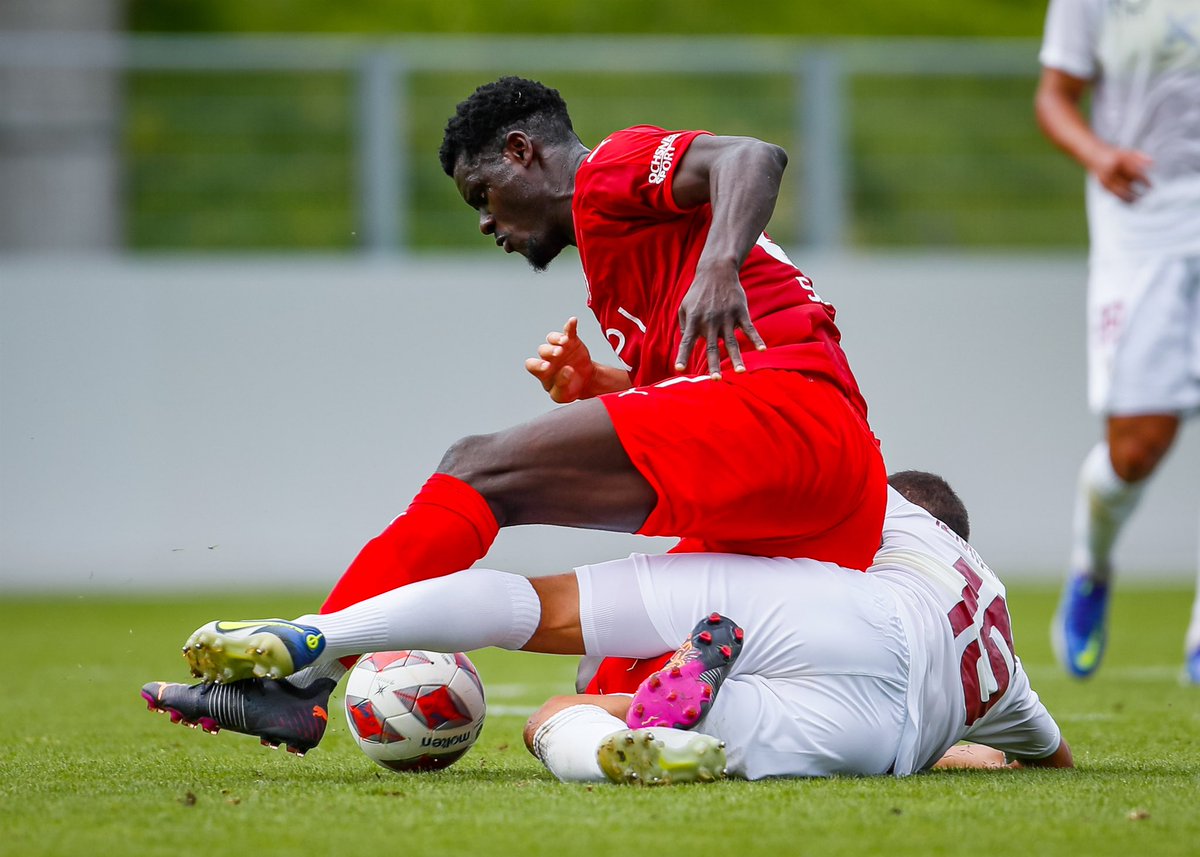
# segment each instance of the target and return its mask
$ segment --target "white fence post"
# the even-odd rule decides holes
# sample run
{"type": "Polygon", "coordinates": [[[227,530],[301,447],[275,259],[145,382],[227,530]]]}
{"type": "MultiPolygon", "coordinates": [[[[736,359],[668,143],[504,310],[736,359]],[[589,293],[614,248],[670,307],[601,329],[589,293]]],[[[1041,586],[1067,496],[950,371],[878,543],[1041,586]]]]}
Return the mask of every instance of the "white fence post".
{"type": "Polygon", "coordinates": [[[358,153],[358,214],[359,246],[372,255],[387,255],[395,252],[397,236],[401,235],[404,226],[400,192],[403,172],[398,160],[406,156],[398,120],[396,80],[398,69],[392,57],[383,50],[374,50],[364,55],[358,71],[359,107],[356,125],[358,153]]]}
{"type": "Polygon", "coordinates": [[[821,48],[811,50],[802,55],[799,73],[803,79],[796,89],[801,102],[795,110],[802,130],[802,192],[797,196],[798,222],[803,224],[801,242],[818,249],[838,249],[846,244],[849,184],[845,155],[845,76],[840,56],[835,51],[821,48]]]}

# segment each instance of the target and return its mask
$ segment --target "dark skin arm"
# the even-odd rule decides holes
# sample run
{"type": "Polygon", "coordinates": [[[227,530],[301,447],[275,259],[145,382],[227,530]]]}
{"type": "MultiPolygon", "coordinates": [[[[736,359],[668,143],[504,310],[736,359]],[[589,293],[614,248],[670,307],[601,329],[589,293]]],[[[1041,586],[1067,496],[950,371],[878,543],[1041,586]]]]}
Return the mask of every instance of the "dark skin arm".
{"type": "Polygon", "coordinates": [[[709,202],[712,208],[712,223],[697,266],[695,278],[681,302],[678,315],[682,336],[675,369],[683,372],[698,340],[705,342],[710,374],[720,376],[720,342],[724,342],[735,371],[745,371],[735,332],[740,329],[759,351],[766,347],[751,321],[744,292],[737,272],[764,230],[774,210],[788,155],[780,147],[751,138],[703,136],[694,139],[673,171],[672,190],[677,205],[688,209],[709,202]]]}
{"type": "Polygon", "coordinates": [[[1115,147],[1097,137],[1084,118],[1079,104],[1091,82],[1055,69],[1043,68],[1035,99],[1035,112],[1040,126],[1047,137],[1097,178],[1104,188],[1127,203],[1135,201],[1151,184],[1146,172],[1153,160],[1143,152],[1115,147]]]}

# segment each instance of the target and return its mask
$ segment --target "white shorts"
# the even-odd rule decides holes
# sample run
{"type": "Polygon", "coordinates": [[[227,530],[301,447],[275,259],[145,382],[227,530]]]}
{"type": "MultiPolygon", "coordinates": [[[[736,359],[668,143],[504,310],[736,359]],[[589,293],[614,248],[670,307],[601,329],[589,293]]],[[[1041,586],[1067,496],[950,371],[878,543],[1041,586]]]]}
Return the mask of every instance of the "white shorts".
{"type": "Polygon", "coordinates": [[[1148,255],[1140,257],[1106,257],[1092,260],[1089,274],[1088,317],[1089,404],[1096,413],[1115,416],[1166,413],[1186,414],[1200,409],[1200,256],[1169,257],[1148,255]]]}
{"type": "MultiPolygon", "coordinates": [[[[745,646],[706,718],[695,728],[725,741],[731,775],[747,778],[885,774],[891,770],[905,723],[909,660],[908,642],[893,598],[884,587],[873,585],[864,574],[817,562],[715,554],[675,554],[656,556],[635,555],[624,560],[578,568],[582,613],[604,617],[627,614],[639,591],[648,618],[661,639],[677,647],[703,617],[715,610],[739,623],[746,631],[745,646]]],[[[643,632],[629,642],[628,656],[648,656],[653,645],[643,632]]],[[[614,629],[584,628],[585,642],[613,638],[614,629]]]]}

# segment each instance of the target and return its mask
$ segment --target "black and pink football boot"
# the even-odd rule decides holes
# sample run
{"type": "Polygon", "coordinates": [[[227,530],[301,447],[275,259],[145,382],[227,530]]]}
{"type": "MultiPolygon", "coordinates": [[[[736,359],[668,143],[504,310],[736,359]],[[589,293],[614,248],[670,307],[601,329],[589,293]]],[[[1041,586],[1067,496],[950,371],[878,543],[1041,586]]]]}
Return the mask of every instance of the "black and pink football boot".
{"type": "Polygon", "coordinates": [[[700,622],[663,668],[649,676],[639,687],[633,697],[626,721],[629,728],[660,727],[691,729],[706,715],[722,684],[741,651],[744,637],[743,629],[730,619],[714,612],[700,622]]]}
{"type": "Polygon", "coordinates": [[[320,678],[301,688],[287,680],[248,679],[224,684],[206,683],[189,686],[171,682],[150,682],[142,688],[141,695],[150,710],[169,714],[172,722],[214,733],[225,730],[257,736],[263,745],[277,749],[284,744],[291,753],[302,755],[316,746],[324,735],[328,722],[328,700],[337,683],[329,678],[320,678]]]}

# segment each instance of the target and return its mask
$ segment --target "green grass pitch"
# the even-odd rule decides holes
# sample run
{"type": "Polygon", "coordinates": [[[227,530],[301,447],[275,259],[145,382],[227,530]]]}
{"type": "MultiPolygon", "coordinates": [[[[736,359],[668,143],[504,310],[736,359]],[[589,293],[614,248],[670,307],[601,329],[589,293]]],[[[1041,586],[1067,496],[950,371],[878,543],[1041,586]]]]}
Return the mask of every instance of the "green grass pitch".
{"type": "Polygon", "coordinates": [[[1018,653],[1075,750],[1075,771],[938,772],[906,778],[845,778],[828,781],[735,782],[661,790],[557,784],[521,746],[522,711],[571,686],[574,660],[488,651],[475,654],[492,710],[480,742],[456,766],[438,774],[401,776],[378,769],[361,754],[347,734],[339,699],[331,712],[331,731],[322,745],[303,759],[261,748],[253,738],[228,733],[212,736],[174,726],[145,710],[138,691],[144,680],[186,678],[178,647],[193,627],[214,617],[303,612],[313,600],[260,598],[127,600],[91,595],[50,598],[4,597],[0,604],[5,660],[0,708],[0,855],[192,855],[355,854],[711,854],[715,846],[737,854],[808,855],[1194,855],[1200,852],[1200,690],[1179,686],[1180,645],[1191,597],[1186,588],[1123,589],[1116,595],[1109,654],[1103,671],[1089,683],[1069,681],[1054,667],[1045,635],[1055,593],[1022,585],[1010,591],[1018,653]]]}

